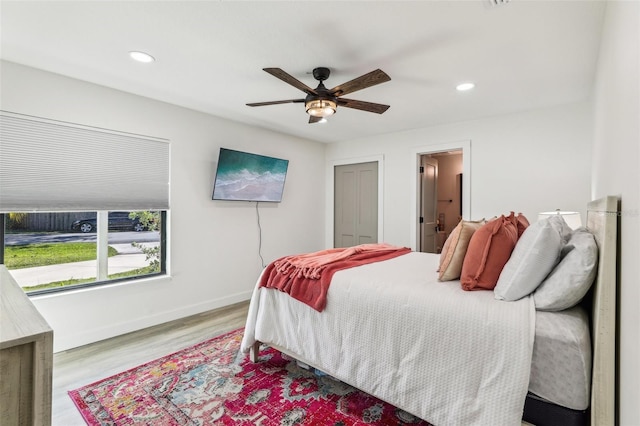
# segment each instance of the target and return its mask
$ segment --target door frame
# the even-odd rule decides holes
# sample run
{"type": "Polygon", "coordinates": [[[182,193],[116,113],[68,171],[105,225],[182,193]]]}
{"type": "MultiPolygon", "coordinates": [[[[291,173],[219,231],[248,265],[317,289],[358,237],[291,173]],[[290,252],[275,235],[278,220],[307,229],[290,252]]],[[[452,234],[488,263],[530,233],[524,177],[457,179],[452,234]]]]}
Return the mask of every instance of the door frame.
{"type": "MultiPolygon", "coordinates": [[[[432,202],[433,212],[433,221],[424,220],[423,222],[418,221],[416,225],[418,227],[417,232],[416,251],[433,253],[437,253],[437,229],[436,231],[438,205],[437,201],[438,197],[438,179],[439,161],[433,157],[425,156],[420,156],[419,163],[420,168],[430,165],[435,168],[434,181],[435,185],[432,202]],[[425,243],[424,239],[427,227],[427,223],[432,223],[434,231],[432,251],[425,251],[425,243]]],[[[419,172],[418,185],[418,191],[419,217],[425,218],[427,216],[426,212],[424,187],[426,170],[419,172]]]]}
{"type": "Polygon", "coordinates": [[[383,190],[384,178],[384,155],[376,155],[372,156],[330,160],[327,162],[326,182],[327,186],[325,203],[326,207],[325,247],[334,247],[334,237],[335,181],[334,171],[335,166],[373,162],[378,162],[378,242],[384,242],[384,219],[383,215],[384,201],[384,194],[383,190]]]}
{"type": "Polygon", "coordinates": [[[471,220],[471,140],[463,140],[445,143],[422,146],[412,148],[411,153],[411,178],[409,186],[410,192],[413,196],[414,209],[410,209],[410,248],[415,251],[418,247],[420,227],[418,225],[420,214],[420,188],[419,183],[420,175],[418,171],[420,164],[420,158],[422,155],[433,154],[456,150],[461,150],[463,163],[462,190],[462,217],[466,220],[471,220]]]}

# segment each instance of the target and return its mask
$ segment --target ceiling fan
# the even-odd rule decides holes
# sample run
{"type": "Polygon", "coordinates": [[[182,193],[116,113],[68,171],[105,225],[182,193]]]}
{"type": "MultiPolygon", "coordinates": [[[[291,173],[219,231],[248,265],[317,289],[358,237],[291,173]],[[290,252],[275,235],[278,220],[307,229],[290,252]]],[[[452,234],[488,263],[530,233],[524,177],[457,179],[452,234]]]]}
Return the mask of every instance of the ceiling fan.
{"type": "Polygon", "coordinates": [[[279,68],[263,68],[264,71],[299,89],[307,94],[306,98],[245,104],[252,107],[290,103],[304,103],[306,112],[310,115],[309,123],[321,122],[336,112],[338,106],[382,114],[390,107],[382,104],[343,98],[341,96],[392,80],[387,74],[379,69],[373,71],[330,89],[326,88],[322,82],[330,76],[330,70],[324,66],[313,69],[313,77],[320,82],[314,90],[279,68]]]}

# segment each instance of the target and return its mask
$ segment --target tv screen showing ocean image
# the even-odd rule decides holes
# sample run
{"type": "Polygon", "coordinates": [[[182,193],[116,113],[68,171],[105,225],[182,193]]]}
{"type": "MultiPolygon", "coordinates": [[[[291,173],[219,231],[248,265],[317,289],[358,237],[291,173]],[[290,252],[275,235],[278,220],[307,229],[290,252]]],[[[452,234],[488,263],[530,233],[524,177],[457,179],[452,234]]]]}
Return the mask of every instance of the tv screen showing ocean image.
{"type": "Polygon", "coordinates": [[[221,147],[219,156],[212,200],[256,201],[269,202],[281,202],[288,165],[288,160],[281,159],[222,148],[221,147]]]}

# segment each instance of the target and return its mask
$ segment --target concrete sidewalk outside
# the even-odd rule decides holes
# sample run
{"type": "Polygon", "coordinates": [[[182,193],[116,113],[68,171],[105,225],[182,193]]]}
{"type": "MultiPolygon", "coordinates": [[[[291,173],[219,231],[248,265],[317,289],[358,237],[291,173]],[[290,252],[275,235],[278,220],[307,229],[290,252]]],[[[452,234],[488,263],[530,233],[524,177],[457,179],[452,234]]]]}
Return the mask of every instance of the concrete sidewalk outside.
{"type": "MultiPolygon", "coordinates": [[[[10,273],[21,287],[27,287],[59,281],[71,279],[94,278],[97,276],[97,260],[86,261],[35,267],[11,270],[10,273]]],[[[118,255],[109,257],[108,262],[108,274],[125,272],[143,267],[148,266],[148,262],[145,255],[140,250],[133,247],[129,244],[111,244],[110,246],[114,248],[118,251],[118,255]]],[[[148,246],[158,245],[157,243],[144,243],[141,245],[148,246]]]]}

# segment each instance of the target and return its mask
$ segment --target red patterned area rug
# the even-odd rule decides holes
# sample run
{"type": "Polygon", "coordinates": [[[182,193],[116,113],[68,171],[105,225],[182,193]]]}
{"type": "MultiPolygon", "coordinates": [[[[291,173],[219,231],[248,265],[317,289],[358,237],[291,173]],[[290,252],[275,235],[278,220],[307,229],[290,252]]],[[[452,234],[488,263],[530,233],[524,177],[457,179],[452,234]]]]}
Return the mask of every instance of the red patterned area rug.
{"type": "Polygon", "coordinates": [[[156,426],[191,425],[330,425],[339,426],[362,425],[429,425],[424,421],[326,375],[299,367],[297,362],[286,357],[272,348],[263,348],[260,353],[260,362],[254,364],[239,349],[244,329],[239,329],[68,393],[89,425],[152,425],[156,426]]]}

